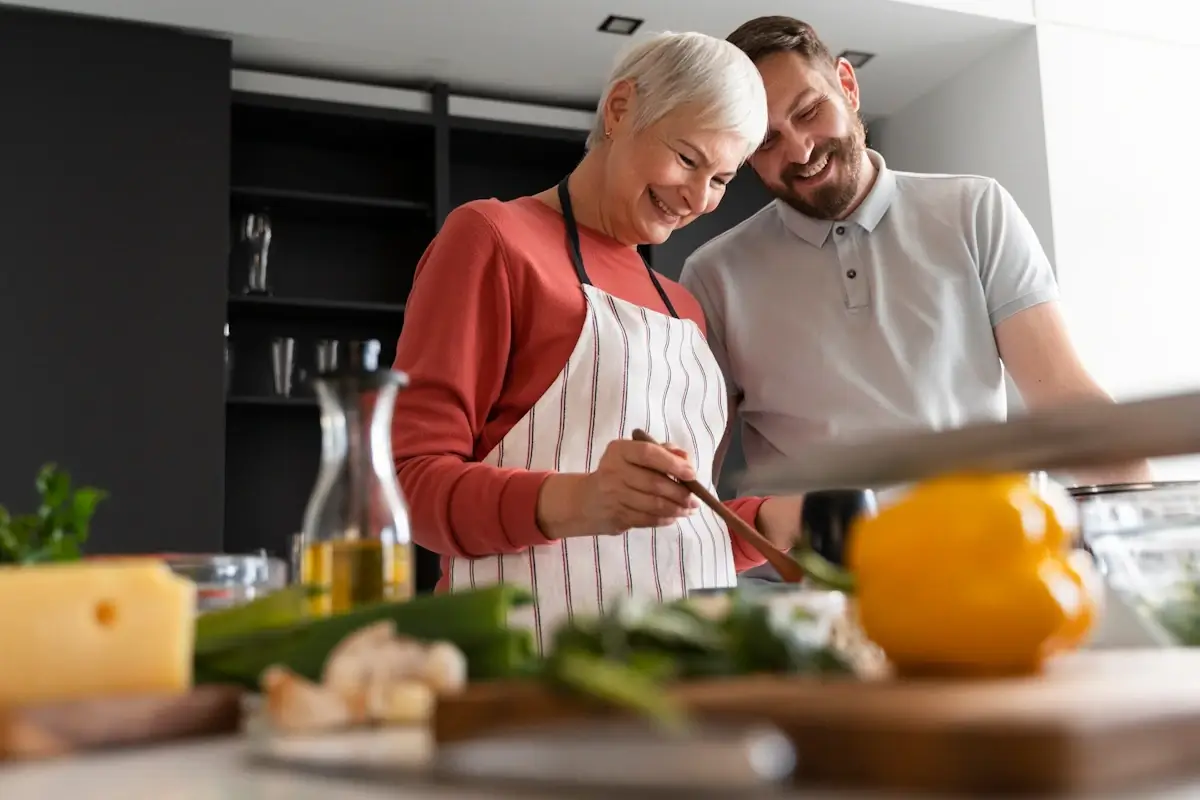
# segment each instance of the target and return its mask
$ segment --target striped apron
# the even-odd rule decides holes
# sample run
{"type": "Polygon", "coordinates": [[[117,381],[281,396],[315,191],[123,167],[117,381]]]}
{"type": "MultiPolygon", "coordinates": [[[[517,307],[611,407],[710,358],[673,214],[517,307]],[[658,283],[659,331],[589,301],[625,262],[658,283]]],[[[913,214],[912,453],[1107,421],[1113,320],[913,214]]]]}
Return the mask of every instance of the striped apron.
{"type": "MultiPolygon", "coordinates": [[[[503,438],[483,461],[499,467],[581,473],[594,471],[607,445],[641,427],[659,441],[669,442],[688,451],[700,482],[713,491],[712,467],[727,421],[726,391],[722,373],[697,324],[679,318],[652,270],[646,270],[670,314],[659,313],[627,302],[593,287],[584,269],[578,233],[564,179],[559,188],[572,258],[586,301],[586,316],[578,341],[561,373],[525,416],[503,438]]],[[[668,600],[685,596],[690,589],[734,587],[736,579],[729,533],[724,522],[704,505],[690,516],[664,527],[631,530],[621,534],[567,539],[505,555],[449,560],[449,584],[451,591],[502,582],[526,587],[536,599],[532,607],[515,612],[510,624],[532,627],[540,651],[549,644],[556,629],[576,614],[595,615],[623,596],[668,600]]]]}

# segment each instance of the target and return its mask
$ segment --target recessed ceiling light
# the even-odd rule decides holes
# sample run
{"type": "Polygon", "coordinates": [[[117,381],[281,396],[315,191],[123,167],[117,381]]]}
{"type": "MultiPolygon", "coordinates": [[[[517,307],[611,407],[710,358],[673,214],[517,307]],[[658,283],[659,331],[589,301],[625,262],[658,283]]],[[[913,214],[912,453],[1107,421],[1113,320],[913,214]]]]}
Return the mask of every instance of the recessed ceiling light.
{"type": "Polygon", "coordinates": [[[861,51],[845,50],[838,55],[838,59],[845,59],[856,69],[862,68],[868,62],[875,57],[875,54],[861,51]]]}
{"type": "Polygon", "coordinates": [[[643,24],[644,20],[630,17],[615,15],[609,15],[599,27],[598,31],[619,35],[631,35],[643,24]]]}

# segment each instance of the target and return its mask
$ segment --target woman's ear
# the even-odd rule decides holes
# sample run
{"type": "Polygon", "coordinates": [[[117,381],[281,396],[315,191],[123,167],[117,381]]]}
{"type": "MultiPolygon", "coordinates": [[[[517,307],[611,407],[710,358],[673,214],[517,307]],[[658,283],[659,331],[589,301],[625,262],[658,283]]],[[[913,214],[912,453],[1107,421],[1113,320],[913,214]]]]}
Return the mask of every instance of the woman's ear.
{"type": "Polygon", "coordinates": [[[636,88],[632,80],[622,80],[614,84],[606,98],[604,108],[604,114],[606,138],[611,137],[612,133],[620,129],[627,124],[632,115],[632,111],[636,101],[636,88]]]}

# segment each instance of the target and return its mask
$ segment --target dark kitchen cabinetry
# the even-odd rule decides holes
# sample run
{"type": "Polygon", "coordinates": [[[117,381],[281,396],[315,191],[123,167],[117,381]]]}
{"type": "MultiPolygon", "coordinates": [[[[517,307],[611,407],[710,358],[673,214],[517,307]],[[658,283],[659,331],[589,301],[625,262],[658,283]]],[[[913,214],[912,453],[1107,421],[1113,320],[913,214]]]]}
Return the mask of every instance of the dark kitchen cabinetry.
{"type": "MultiPolygon", "coordinates": [[[[312,372],[316,341],[378,339],[385,363],[392,361],[416,264],[450,208],[481,197],[513,198],[552,186],[582,158],[586,131],[449,115],[447,93],[440,87],[429,93],[428,110],[402,111],[243,92],[233,94],[229,220],[232,249],[229,263],[227,314],[234,363],[226,412],[225,550],[265,549],[286,557],[290,535],[297,532],[318,467],[320,444],[317,408],[306,379],[312,372]],[[266,268],[269,295],[247,293],[248,257],[238,240],[246,214],[266,215],[272,231],[266,268]],[[272,341],[281,336],[294,341],[295,371],[291,396],[280,396],[274,392],[272,341]]],[[[418,587],[429,591],[439,570],[433,554],[419,553],[418,587]]]]}
{"type": "Polygon", "coordinates": [[[222,268],[228,245],[225,217],[230,157],[230,47],[227,41],[146,26],[0,7],[0,331],[5,353],[5,390],[0,397],[4,450],[0,465],[0,502],[16,515],[37,509],[33,478],[42,463],[56,461],[77,483],[97,485],[110,495],[98,508],[87,549],[90,553],[211,552],[222,549],[223,433],[221,326],[225,295],[222,268]]]}
{"type": "Polygon", "coordinates": [[[369,115],[331,106],[315,108],[248,93],[236,93],[232,106],[229,220],[232,249],[229,261],[227,315],[232,362],[226,413],[226,463],[225,550],[230,551],[267,550],[286,556],[290,534],[296,533],[317,472],[320,450],[317,405],[308,379],[314,372],[317,341],[326,340],[349,341],[375,339],[381,343],[381,361],[391,364],[415,267],[435,231],[435,120],[432,114],[400,113],[369,115]],[[248,291],[250,247],[240,241],[247,214],[264,215],[270,227],[265,293],[248,291]],[[276,391],[272,342],[279,337],[292,340],[292,388],[286,396],[276,391]]]}

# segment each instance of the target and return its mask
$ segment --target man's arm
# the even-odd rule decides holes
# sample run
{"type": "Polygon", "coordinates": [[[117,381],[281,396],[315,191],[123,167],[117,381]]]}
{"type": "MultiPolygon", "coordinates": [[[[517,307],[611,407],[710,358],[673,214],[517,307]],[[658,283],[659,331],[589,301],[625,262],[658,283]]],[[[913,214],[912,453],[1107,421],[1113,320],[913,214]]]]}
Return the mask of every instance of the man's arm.
{"type": "MultiPolygon", "coordinates": [[[[1009,193],[993,181],[982,195],[976,214],[980,272],[999,355],[1026,405],[1032,410],[1095,402],[1114,402],[1087,369],[1072,342],[1058,302],[1059,293],[1051,265],[1033,229],[1009,193]]],[[[1075,479],[1089,483],[1141,482],[1153,479],[1148,463],[1144,460],[1129,464],[1109,465],[1075,473],[1075,479]]]]}
{"type": "MultiPolygon", "coordinates": [[[[1038,409],[1092,402],[1113,402],[1111,396],[1102,388],[1085,367],[1070,339],[1058,302],[1047,302],[1026,309],[1004,320],[995,329],[997,345],[1002,359],[1025,403],[1032,409],[1038,409]]],[[[1148,463],[1143,460],[1132,463],[1106,466],[1075,473],[1075,479],[1094,484],[1143,482],[1154,479],[1148,463]]]]}

